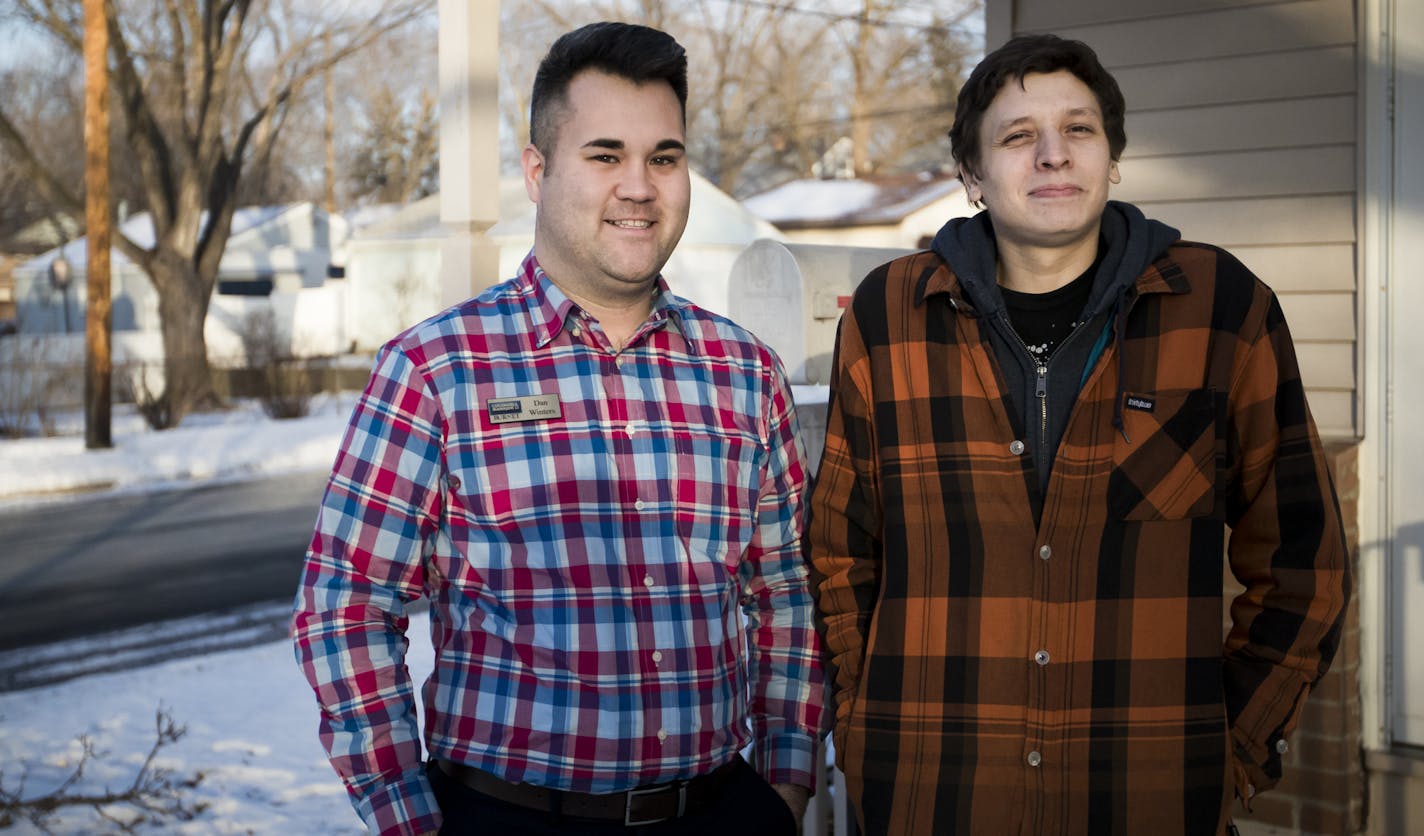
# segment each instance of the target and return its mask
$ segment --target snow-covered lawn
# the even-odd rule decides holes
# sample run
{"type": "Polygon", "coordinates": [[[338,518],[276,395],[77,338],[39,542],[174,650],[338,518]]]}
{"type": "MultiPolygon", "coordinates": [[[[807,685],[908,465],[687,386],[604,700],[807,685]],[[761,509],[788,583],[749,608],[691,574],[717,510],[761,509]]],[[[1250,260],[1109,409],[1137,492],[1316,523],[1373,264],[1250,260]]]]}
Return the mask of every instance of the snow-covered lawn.
{"type": "MultiPolygon", "coordinates": [[[[156,762],[180,781],[201,775],[201,781],[182,795],[190,805],[203,805],[204,811],[192,821],[167,821],[143,826],[139,832],[190,834],[335,834],[364,832],[316,739],[317,706],[284,640],[235,651],[186,658],[118,673],[90,676],[27,691],[0,693],[0,763],[4,788],[13,792],[25,776],[25,798],[45,793],[70,773],[83,751],[76,737],[85,734],[102,757],[92,761],[72,793],[99,793],[127,788],[156,738],[155,715],[161,707],[187,733],[159,753],[156,762]]],[[[134,413],[117,407],[113,423],[114,449],[87,453],[79,436],[0,441],[0,509],[50,513],[73,493],[141,491],[192,480],[237,479],[306,468],[328,469],[333,459],[355,395],[319,398],[310,417],[280,422],[268,420],[255,403],[240,403],[227,413],[192,415],[179,428],[161,433],[148,431],[134,413]]],[[[112,833],[118,828],[87,808],[66,808],[49,823],[57,834],[112,833]]],[[[113,653],[109,636],[35,649],[30,653],[62,656],[113,653]]],[[[422,645],[413,641],[412,664],[422,679],[430,664],[416,661],[422,645]]],[[[3,833],[27,834],[39,831],[21,821],[3,833]]],[[[159,635],[184,628],[160,625],[148,628],[159,635]]],[[[117,806],[110,813],[127,818],[133,812],[117,806]]],[[[425,635],[423,623],[410,632],[414,639],[425,635]]]]}
{"type": "Polygon", "coordinates": [[[60,418],[56,437],[0,440],[0,510],[22,504],[59,500],[76,493],[148,490],[196,480],[251,478],[299,469],[326,469],[332,464],[344,426],[357,396],[353,393],[317,396],[307,417],[281,421],[268,420],[256,401],[238,401],[227,411],[190,415],[176,430],[151,432],[129,404],[114,407],[111,449],[85,451],[82,415],[72,414],[60,418]]]}
{"type": "MultiPolygon", "coordinates": [[[[128,787],[155,741],[155,713],[161,708],[187,731],[180,740],[160,751],[155,762],[181,781],[201,776],[199,783],[181,795],[188,805],[203,805],[203,812],[191,821],[167,820],[140,827],[139,833],[188,834],[359,834],[364,832],[316,737],[317,710],[314,698],[296,665],[289,643],[280,640],[243,650],[186,658],[120,673],[91,676],[35,690],[0,694],[0,756],[6,788],[13,791],[23,770],[28,769],[26,797],[52,789],[72,771],[82,750],[76,736],[86,734],[103,757],[91,763],[73,792],[95,793],[128,787]]],[[[112,833],[118,829],[89,808],[73,806],[51,820],[50,829],[57,834],[112,833]]],[[[422,679],[430,669],[429,646],[419,641],[428,627],[423,615],[412,617],[410,668],[422,679]]],[[[4,833],[28,834],[40,832],[23,821],[4,833]]],[[[127,819],[135,815],[132,809],[115,804],[111,814],[127,819]]],[[[103,652],[103,641],[93,643],[95,652],[103,652]]]]}

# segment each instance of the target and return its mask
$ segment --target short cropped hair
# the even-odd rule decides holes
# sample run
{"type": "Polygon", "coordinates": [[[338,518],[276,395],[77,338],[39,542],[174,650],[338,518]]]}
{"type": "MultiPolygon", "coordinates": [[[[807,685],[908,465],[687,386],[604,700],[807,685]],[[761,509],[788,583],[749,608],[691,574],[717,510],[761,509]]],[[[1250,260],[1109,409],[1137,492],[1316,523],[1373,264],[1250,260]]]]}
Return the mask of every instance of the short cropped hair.
{"type": "Polygon", "coordinates": [[[557,139],[557,130],[572,79],[582,71],[596,70],[640,84],[661,81],[669,83],[678,99],[685,123],[687,91],[687,63],[685,50],[673,37],[662,31],[641,25],[618,22],[601,22],[586,25],[563,35],[555,41],[539,65],[533,85],[530,109],[530,142],[544,154],[549,156],[557,139]]]}
{"type": "Polygon", "coordinates": [[[1112,160],[1119,160],[1127,141],[1124,128],[1125,102],[1116,80],[1101,64],[1095,52],[1085,43],[1049,34],[1017,36],[987,55],[975,68],[959,92],[953,124],[949,132],[952,155],[961,172],[978,176],[981,157],[981,126],[985,114],[1004,85],[1012,81],[1021,85],[1026,75],[1068,70],[1094,93],[1101,111],[1112,160]]]}

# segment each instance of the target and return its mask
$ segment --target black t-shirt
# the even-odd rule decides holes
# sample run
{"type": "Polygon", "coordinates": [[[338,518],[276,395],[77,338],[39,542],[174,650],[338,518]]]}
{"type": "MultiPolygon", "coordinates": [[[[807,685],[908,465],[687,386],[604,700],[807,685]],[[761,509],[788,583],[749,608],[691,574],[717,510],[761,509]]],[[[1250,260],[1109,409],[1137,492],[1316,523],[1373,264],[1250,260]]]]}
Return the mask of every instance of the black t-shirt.
{"type": "Polygon", "coordinates": [[[1098,259],[1081,275],[1063,287],[1044,293],[1029,293],[1000,288],[1012,325],[1030,352],[1040,364],[1046,364],[1054,351],[1078,324],[1077,319],[1083,313],[1092,290],[1094,278],[1102,258],[1105,248],[1100,245],[1098,259]]]}

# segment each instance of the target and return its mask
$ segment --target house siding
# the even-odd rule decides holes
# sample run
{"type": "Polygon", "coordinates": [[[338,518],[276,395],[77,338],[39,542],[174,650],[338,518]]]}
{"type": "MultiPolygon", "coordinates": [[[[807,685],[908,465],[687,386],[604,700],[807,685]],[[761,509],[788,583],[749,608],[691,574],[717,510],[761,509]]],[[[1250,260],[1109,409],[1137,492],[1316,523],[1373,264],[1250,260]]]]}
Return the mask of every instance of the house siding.
{"type": "Polygon", "coordinates": [[[1108,0],[1013,0],[1005,34],[1050,31],[1090,43],[1120,83],[1128,103],[1127,146],[1121,163],[1122,181],[1113,194],[1182,229],[1183,236],[1227,247],[1279,293],[1296,341],[1313,412],[1323,436],[1341,441],[1357,438],[1356,288],[1357,90],[1355,9],[1352,0],[1296,0],[1278,3],[1243,0],[1141,0],[1131,4],[1108,0]]]}

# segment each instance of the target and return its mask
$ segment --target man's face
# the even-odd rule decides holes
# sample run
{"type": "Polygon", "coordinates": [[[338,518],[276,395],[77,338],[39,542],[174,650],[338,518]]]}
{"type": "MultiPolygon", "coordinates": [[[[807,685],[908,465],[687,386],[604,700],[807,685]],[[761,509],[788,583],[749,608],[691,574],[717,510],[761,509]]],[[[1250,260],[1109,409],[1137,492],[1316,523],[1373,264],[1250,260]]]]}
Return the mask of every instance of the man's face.
{"type": "Polygon", "coordinates": [[[537,205],[535,255],[552,280],[579,296],[598,302],[614,302],[646,291],[666,262],[684,230],[689,211],[690,181],[686,163],[682,109],[672,88],[663,81],[641,84],[590,69],[575,76],[569,86],[548,157],[532,145],[524,149],[522,161],[527,193],[537,205]]]}
{"type": "Polygon", "coordinates": [[[1004,85],[986,111],[979,126],[981,149],[978,175],[965,176],[968,198],[983,201],[990,213],[998,240],[1009,245],[1056,248],[1071,246],[1098,234],[1100,219],[1108,198],[1109,184],[1121,181],[1116,164],[1111,158],[1101,110],[1090,88],[1066,69],[1049,73],[1025,75],[1022,86],[1012,81],[1004,85]]]}

